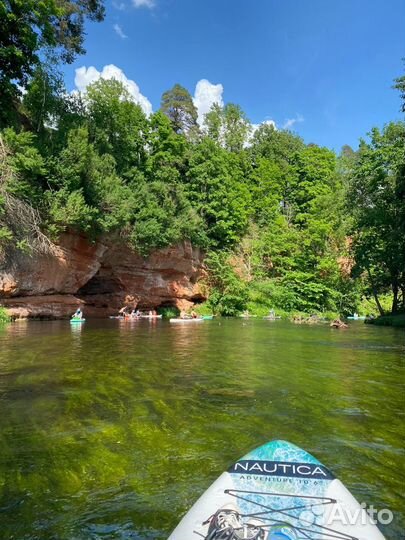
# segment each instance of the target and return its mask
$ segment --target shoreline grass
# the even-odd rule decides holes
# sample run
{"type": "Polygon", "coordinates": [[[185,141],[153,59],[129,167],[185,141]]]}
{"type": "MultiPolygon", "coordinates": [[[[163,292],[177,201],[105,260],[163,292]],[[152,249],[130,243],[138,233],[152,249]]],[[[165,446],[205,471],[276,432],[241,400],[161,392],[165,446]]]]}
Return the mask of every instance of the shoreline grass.
{"type": "Polygon", "coordinates": [[[398,314],[386,315],[380,316],[374,319],[370,319],[365,322],[368,324],[372,324],[378,326],[388,326],[401,328],[405,328],[405,313],[400,313],[402,314],[398,314]]]}

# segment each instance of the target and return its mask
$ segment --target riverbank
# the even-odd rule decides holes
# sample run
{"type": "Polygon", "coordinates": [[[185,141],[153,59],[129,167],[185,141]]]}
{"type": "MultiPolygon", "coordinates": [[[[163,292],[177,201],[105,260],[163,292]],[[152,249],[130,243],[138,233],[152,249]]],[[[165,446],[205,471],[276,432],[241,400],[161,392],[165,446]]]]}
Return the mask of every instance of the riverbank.
{"type": "Polygon", "coordinates": [[[390,326],[394,327],[405,328],[405,313],[401,314],[393,315],[386,315],[373,319],[371,319],[364,321],[368,324],[372,324],[378,326],[390,326]]]}

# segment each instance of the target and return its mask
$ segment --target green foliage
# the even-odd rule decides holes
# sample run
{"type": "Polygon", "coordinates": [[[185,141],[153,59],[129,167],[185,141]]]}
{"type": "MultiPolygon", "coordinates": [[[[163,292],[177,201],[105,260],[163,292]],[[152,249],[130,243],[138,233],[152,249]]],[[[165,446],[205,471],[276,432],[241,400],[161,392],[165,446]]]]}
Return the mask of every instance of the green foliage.
{"type": "Polygon", "coordinates": [[[65,0],[58,2],[51,0],[14,0],[10,1],[0,0],[0,127],[7,125],[13,120],[13,112],[15,108],[15,101],[19,93],[18,85],[25,85],[36,66],[41,64],[41,53],[45,53],[52,58],[55,63],[59,61],[72,63],[76,55],[83,53],[84,26],[86,18],[96,21],[101,21],[104,16],[103,0],[65,0]]]}
{"type": "Polygon", "coordinates": [[[376,300],[378,301],[378,294],[386,292],[390,287],[393,295],[392,312],[405,309],[405,244],[404,240],[405,228],[405,123],[398,122],[387,125],[382,132],[375,128],[371,133],[370,143],[363,141],[360,147],[358,158],[350,174],[351,184],[348,193],[348,202],[351,206],[353,215],[353,251],[356,262],[355,272],[360,273],[365,272],[376,300]]]}
{"type": "Polygon", "coordinates": [[[151,181],[158,180],[162,181],[166,183],[181,182],[186,166],[187,141],[185,137],[176,133],[172,128],[169,118],[160,111],[152,115],[150,119],[150,134],[148,143],[150,148],[145,167],[145,174],[151,181]]]}
{"type": "Polygon", "coordinates": [[[330,287],[324,282],[317,280],[316,275],[306,272],[296,271],[288,274],[283,278],[282,283],[285,289],[289,292],[292,303],[284,308],[290,310],[295,310],[307,312],[327,310],[336,310],[337,301],[339,296],[337,291],[330,287]]]}
{"type": "Polygon", "coordinates": [[[173,128],[176,133],[189,134],[195,134],[198,130],[197,118],[198,114],[190,94],[187,89],[176,83],[172,89],[167,91],[162,95],[161,106],[161,110],[170,120],[173,128]]]}
{"type": "MultiPolygon", "coordinates": [[[[396,88],[400,93],[402,101],[403,101],[402,106],[402,112],[405,112],[405,75],[403,75],[395,80],[395,83],[394,88],[396,88]]],[[[404,66],[405,64],[405,58],[404,60],[404,66]]]]}
{"type": "Polygon", "coordinates": [[[263,281],[257,280],[252,282],[249,288],[249,297],[248,308],[250,313],[262,316],[268,315],[269,311],[273,308],[277,313],[282,312],[288,312],[294,309],[294,298],[292,293],[277,280],[269,280],[263,281]]]}
{"type": "Polygon", "coordinates": [[[276,130],[274,126],[270,123],[262,123],[253,135],[252,146],[251,150],[254,155],[266,158],[284,167],[294,162],[296,154],[305,148],[304,143],[300,137],[288,131],[280,130],[276,130]]]}
{"type": "Polygon", "coordinates": [[[280,204],[283,198],[283,188],[284,176],[282,168],[275,162],[262,157],[258,157],[252,170],[250,176],[250,190],[252,194],[252,203],[255,221],[260,225],[264,226],[275,221],[280,211],[280,204]]]}
{"type": "Polygon", "coordinates": [[[6,309],[0,306],[0,324],[11,321],[10,320],[10,318],[7,313],[6,309]]]}
{"type": "Polygon", "coordinates": [[[186,238],[194,240],[196,244],[200,244],[202,236],[200,232],[201,221],[191,206],[181,186],[171,185],[156,181],[149,183],[143,183],[137,186],[134,196],[134,206],[133,210],[135,218],[130,235],[130,239],[134,247],[145,256],[154,248],[172,245],[186,238]]]}
{"type": "MultiPolygon", "coordinates": [[[[317,219],[322,218],[322,204],[325,198],[334,193],[336,188],[335,183],[336,157],[333,152],[325,148],[320,148],[316,146],[309,146],[297,153],[295,163],[295,167],[297,174],[297,180],[296,184],[293,188],[290,198],[295,210],[295,214],[294,221],[301,226],[307,226],[313,215],[316,215],[317,219]]],[[[328,211],[331,207],[330,203],[325,210],[328,211]]]]}
{"type": "Polygon", "coordinates": [[[157,311],[158,311],[158,314],[163,315],[161,316],[165,319],[175,318],[178,317],[180,313],[179,309],[173,306],[168,306],[166,307],[159,307],[157,311]]]}
{"type": "Polygon", "coordinates": [[[230,154],[206,137],[194,150],[191,156],[187,173],[188,185],[188,191],[191,202],[205,223],[206,232],[213,246],[232,246],[239,240],[247,227],[250,209],[250,193],[243,179],[242,170],[237,157],[230,154]]]}
{"type": "Polygon", "coordinates": [[[209,272],[209,283],[210,291],[208,305],[214,313],[226,316],[235,316],[242,312],[246,307],[248,299],[248,289],[246,284],[236,273],[229,262],[229,254],[225,252],[211,252],[206,261],[207,268],[209,272]]]}
{"type": "Polygon", "coordinates": [[[1,244],[12,240],[13,236],[13,235],[9,228],[3,226],[1,227],[0,228],[0,247],[1,245],[1,244]]]}
{"type": "Polygon", "coordinates": [[[147,136],[148,125],[146,117],[140,106],[134,103],[129,93],[124,87],[122,83],[116,80],[106,80],[102,78],[87,87],[86,101],[88,108],[88,127],[91,141],[100,154],[109,154],[115,159],[117,172],[124,175],[132,167],[141,167],[145,160],[145,140],[147,136]]]}
{"type": "Polygon", "coordinates": [[[31,132],[22,132],[18,133],[10,128],[6,128],[0,135],[4,145],[7,149],[7,165],[10,171],[8,178],[3,180],[3,187],[7,192],[12,194],[19,198],[39,204],[42,197],[43,191],[45,184],[45,177],[47,172],[46,165],[43,158],[34,145],[35,137],[31,132]]]}
{"type": "Polygon", "coordinates": [[[213,315],[212,311],[212,307],[209,304],[209,302],[204,302],[201,304],[197,304],[194,308],[195,312],[200,316],[211,316],[213,315]]]}
{"type": "MultiPolygon", "coordinates": [[[[60,115],[60,110],[63,105],[63,101],[62,96],[66,93],[61,75],[51,65],[41,64],[35,70],[27,85],[25,94],[23,95],[21,112],[25,115],[25,121],[29,122],[31,128],[36,134],[42,138],[48,138],[48,127],[53,125],[60,115]]],[[[51,133],[54,130],[50,129],[51,133]]]]}
{"type": "Polygon", "coordinates": [[[249,135],[251,131],[251,125],[245,114],[239,106],[232,103],[228,103],[222,109],[218,104],[214,104],[210,111],[205,116],[204,121],[206,133],[213,141],[222,146],[231,152],[241,152],[248,141],[249,135]]]}
{"type": "Polygon", "coordinates": [[[394,315],[386,315],[378,317],[366,322],[379,326],[389,326],[399,328],[405,328],[405,314],[396,314],[394,315]]]}

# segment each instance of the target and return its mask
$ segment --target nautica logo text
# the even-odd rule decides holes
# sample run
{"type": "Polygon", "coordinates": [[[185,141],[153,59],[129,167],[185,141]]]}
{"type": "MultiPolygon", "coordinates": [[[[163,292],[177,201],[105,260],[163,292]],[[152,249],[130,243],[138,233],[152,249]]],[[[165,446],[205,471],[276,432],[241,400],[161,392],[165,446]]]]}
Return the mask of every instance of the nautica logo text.
{"type": "Polygon", "coordinates": [[[330,471],[321,465],[305,463],[294,463],[267,461],[242,460],[233,465],[229,471],[230,473],[269,475],[295,477],[307,477],[319,479],[332,479],[334,478],[330,471]]]}

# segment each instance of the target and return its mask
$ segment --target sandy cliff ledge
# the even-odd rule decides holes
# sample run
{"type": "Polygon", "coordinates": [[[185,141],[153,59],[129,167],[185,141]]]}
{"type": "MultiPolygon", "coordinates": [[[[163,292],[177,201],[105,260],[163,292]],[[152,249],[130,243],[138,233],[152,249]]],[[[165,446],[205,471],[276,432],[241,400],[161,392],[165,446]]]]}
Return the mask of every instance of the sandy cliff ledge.
{"type": "Polygon", "coordinates": [[[94,243],[89,242],[84,236],[73,233],[64,233],[54,255],[39,255],[31,256],[20,253],[9,254],[0,264],[0,304],[4,305],[13,317],[68,317],[77,306],[82,306],[88,316],[97,316],[102,317],[115,313],[117,309],[125,303],[142,308],[154,308],[165,306],[190,307],[193,303],[202,301],[204,297],[199,281],[204,274],[202,252],[187,241],[175,246],[154,251],[149,257],[145,259],[120,242],[108,238],[94,243]]]}

